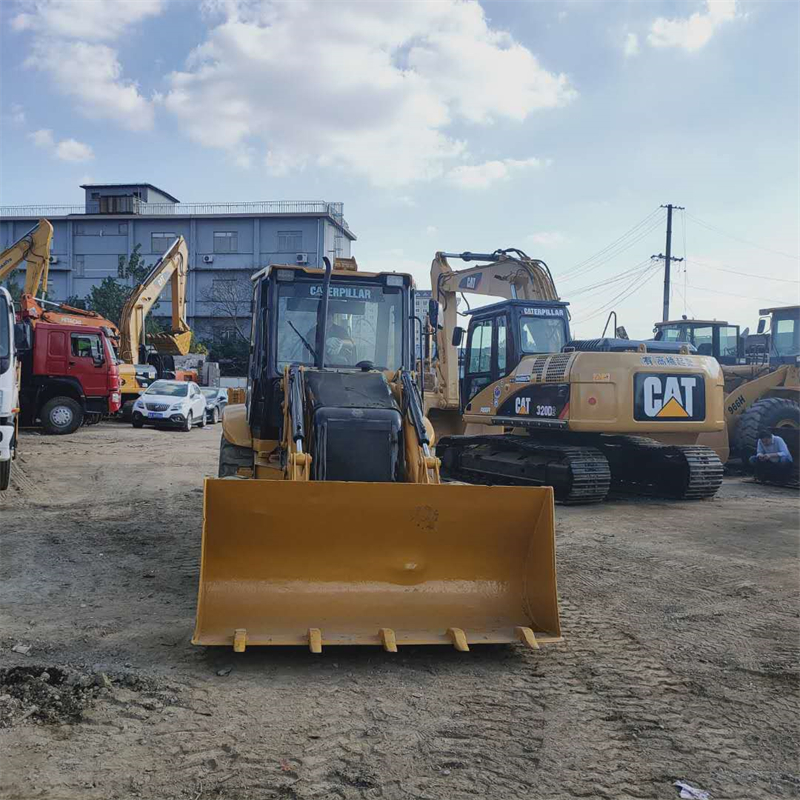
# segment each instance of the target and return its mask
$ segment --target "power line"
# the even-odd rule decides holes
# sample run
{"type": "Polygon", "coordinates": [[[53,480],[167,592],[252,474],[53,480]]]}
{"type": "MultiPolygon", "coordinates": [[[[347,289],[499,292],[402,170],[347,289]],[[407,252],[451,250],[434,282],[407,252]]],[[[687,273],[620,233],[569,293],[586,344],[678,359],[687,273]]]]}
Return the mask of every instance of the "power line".
{"type": "Polygon", "coordinates": [[[649,270],[644,270],[642,275],[637,274],[631,282],[618,294],[613,298],[599,307],[589,312],[586,316],[579,320],[574,324],[581,324],[586,322],[603,313],[616,303],[626,300],[641,289],[647,283],[651,280],[654,275],[660,273],[660,264],[657,262],[650,266],[649,270]]]}
{"type": "Polygon", "coordinates": [[[646,259],[631,268],[623,272],[593,284],[569,291],[569,297],[571,298],[589,291],[599,290],[602,292],[603,288],[612,286],[630,276],[635,272],[641,272],[649,268],[652,263],[651,259],[646,259]]]}
{"type": "Polygon", "coordinates": [[[696,223],[712,231],[749,246],[789,258],[796,260],[800,260],[800,256],[788,253],[762,245],[753,242],[729,233],[709,223],[703,221],[689,213],[689,218],[696,223]]]}
{"type": "Polygon", "coordinates": [[[656,208],[643,219],[619,237],[594,254],[566,270],[561,279],[564,280],[584,271],[584,266],[594,268],[614,257],[617,253],[611,253],[624,243],[622,252],[631,243],[624,241],[630,237],[645,233],[642,229],[652,223],[654,217],[660,217],[656,225],[660,224],[660,219],[663,215],[660,208],[656,208]]]}
{"type": "Polygon", "coordinates": [[[770,298],[758,297],[750,295],[744,295],[727,292],[714,288],[699,287],[689,284],[690,288],[697,290],[726,295],[751,300],[759,300],[767,302],[779,304],[786,301],[780,301],[770,298]]]}
{"type": "Polygon", "coordinates": [[[730,268],[715,266],[708,262],[696,258],[692,259],[692,263],[698,264],[709,269],[735,274],[760,280],[766,280],[789,283],[800,284],[800,280],[777,278],[749,273],[730,268]]]}

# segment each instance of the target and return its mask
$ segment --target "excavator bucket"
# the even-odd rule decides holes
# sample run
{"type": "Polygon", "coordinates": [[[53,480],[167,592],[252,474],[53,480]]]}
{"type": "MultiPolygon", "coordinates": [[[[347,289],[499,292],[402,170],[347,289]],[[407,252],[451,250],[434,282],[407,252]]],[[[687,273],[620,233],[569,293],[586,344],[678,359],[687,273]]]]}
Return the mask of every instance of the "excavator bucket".
{"type": "Polygon", "coordinates": [[[389,651],[411,644],[448,644],[462,651],[474,644],[522,641],[531,647],[561,639],[556,586],[552,488],[498,487],[446,484],[269,481],[250,479],[206,479],[201,570],[194,644],[229,646],[240,652],[250,645],[302,645],[318,653],[325,645],[378,645],[389,651]]]}
{"type": "Polygon", "coordinates": [[[161,332],[147,335],[147,341],[155,348],[158,353],[168,355],[187,355],[189,352],[192,335],[191,331],[176,331],[174,332],[161,332]]]}

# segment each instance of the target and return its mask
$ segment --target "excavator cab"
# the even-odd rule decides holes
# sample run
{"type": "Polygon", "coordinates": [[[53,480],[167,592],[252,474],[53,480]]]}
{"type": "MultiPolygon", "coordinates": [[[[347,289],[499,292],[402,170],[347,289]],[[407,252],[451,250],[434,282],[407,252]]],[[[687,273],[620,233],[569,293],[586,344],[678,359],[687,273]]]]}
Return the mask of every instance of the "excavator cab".
{"type": "Polygon", "coordinates": [[[508,375],[525,356],[559,353],[570,340],[568,303],[557,301],[534,301],[508,300],[466,312],[470,317],[466,338],[466,349],[460,395],[462,412],[472,398],[485,387],[508,375]]]}
{"type": "Polygon", "coordinates": [[[352,267],[326,270],[275,265],[254,275],[254,309],[247,403],[225,408],[218,479],[206,479],[201,571],[194,644],[232,646],[238,652],[251,645],[305,645],[316,653],[329,644],[373,644],[393,653],[404,644],[447,644],[466,651],[471,644],[522,641],[533,647],[560,637],[555,582],[552,491],[544,489],[441,484],[432,427],[425,417],[420,389],[413,371],[413,283],[410,275],[358,272],[352,267]]]}

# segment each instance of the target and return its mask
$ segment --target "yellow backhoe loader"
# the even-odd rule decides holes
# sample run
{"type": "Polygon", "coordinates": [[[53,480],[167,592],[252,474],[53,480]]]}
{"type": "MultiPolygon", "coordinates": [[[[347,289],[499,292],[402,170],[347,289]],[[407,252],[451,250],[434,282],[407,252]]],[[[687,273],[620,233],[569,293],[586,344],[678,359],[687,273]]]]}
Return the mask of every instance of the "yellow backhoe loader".
{"type": "Polygon", "coordinates": [[[437,435],[437,448],[446,477],[493,484],[553,486],[556,499],[566,503],[588,503],[602,501],[611,489],[685,499],[713,497],[722,482],[722,463],[715,450],[697,443],[700,437],[724,433],[722,372],[715,359],[696,355],[692,346],[614,339],[575,341],[570,339],[568,304],[559,298],[547,264],[513,248],[484,254],[437,252],[431,267],[432,300],[430,305],[425,405],[437,435]],[[456,293],[500,296],[505,300],[470,311],[463,377],[458,375],[458,349],[465,331],[457,325],[456,293]],[[460,271],[453,271],[447,258],[484,262],[460,271]],[[433,358],[430,337],[435,335],[436,350],[433,358]]]}
{"type": "MultiPolygon", "coordinates": [[[[124,364],[134,365],[149,365],[148,352],[156,354],[151,360],[161,361],[160,356],[188,355],[192,334],[186,319],[186,293],[189,259],[188,251],[184,237],[180,236],[157,261],[142,283],[135,287],[122,309],[120,320],[120,339],[119,356],[124,364]],[[171,288],[171,331],[146,335],[146,317],[168,284],[171,288]]],[[[133,404],[145,387],[137,380],[131,383],[121,379],[121,389],[123,404],[122,412],[123,418],[129,418],[133,404]]],[[[163,370],[157,369],[159,376],[163,370]]]]}
{"type": "Polygon", "coordinates": [[[552,491],[548,488],[494,487],[441,484],[432,435],[413,370],[413,282],[409,275],[360,272],[352,260],[338,260],[335,270],[326,258],[326,269],[273,265],[254,275],[254,311],[247,402],[225,409],[218,478],[205,480],[201,570],[194,644],[228,646],[239,652],[252,645],[304,645],[317,654],[325,645],[378,645],[391,652],[409,644],[448,644],[462,651],[475,644],[521,641],[531,647],[560,639],[556,590],[552,491]]]}

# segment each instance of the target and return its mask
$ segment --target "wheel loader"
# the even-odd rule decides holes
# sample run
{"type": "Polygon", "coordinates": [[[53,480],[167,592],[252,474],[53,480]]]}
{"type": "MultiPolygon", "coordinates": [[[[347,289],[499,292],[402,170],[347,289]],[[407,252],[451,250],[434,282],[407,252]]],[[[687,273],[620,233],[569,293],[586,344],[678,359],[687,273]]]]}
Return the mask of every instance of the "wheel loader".
{"type": "Polygon", "coordinates": [[[681,319],[655,323],[654,333],[660,342],[691,343],[714,357],[722,364],[725,396],[724,403],[726,427],[731,455],[745,462],[756,452],[758,432],[766,428],[793,438],[800,429],[800,372],[797,367],[800,356],[800,305],[761,309],[759,324],[756,334],[740,333],[739,326],[718,320],[681,319]]]}
{"type": "Polygon", "coordinates": [[[692,345],[633,341],[616,338],[577,341],[570,338],[568,303],[560,300],[547,265],[514,248],[481,254],[437,252],[431,267],[432,298],[429,313],[425,404],[437,435],[436,453],[442,460],[444,477],[491,484],[552,486],[557,500],[572,504],[601,502],[612,489],[682,499],[699,499],[713,496],[721,485],[723,468],[717,449],[726,457],[722,398],[723,378],[716,360],[698,355],[692,345]],[[465,312],[469,317],[463,376],[458,375],[458,348],[466,332],[457,324],[457,293],[500,296],[504,301],[465,312]],[[447,258],[484,262],[457,272],[452,269],[447,258]],[[703,436],[716,440],[714,449],[699,442],[703,436]]]}
{"type": "Polygon", "coordinates": [[[407,274],[363,272],[349,258],[318,268],[274,265],[255,273],[251,351],[246,403],[225,408],[218,477],[205,481],[201,570],[194,644],[228,646],[239,652],[253,645],[304,645],[316,654],[326,645],[378,645],[391,652],[410,644],[447,644],[463,651],[475,644],[520,641],[532,648],[560,639],[554,556],[553,497],[550,488],[496,487],[442,484],[431,424],[423,414],[423,402],[413,367],[413,281],[407,274]]]}

